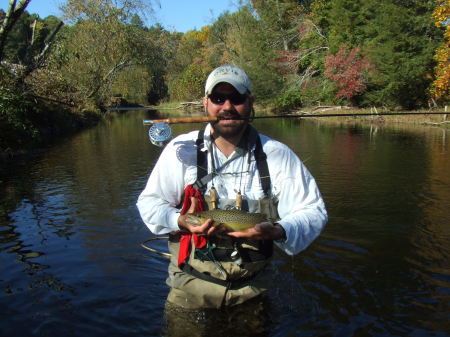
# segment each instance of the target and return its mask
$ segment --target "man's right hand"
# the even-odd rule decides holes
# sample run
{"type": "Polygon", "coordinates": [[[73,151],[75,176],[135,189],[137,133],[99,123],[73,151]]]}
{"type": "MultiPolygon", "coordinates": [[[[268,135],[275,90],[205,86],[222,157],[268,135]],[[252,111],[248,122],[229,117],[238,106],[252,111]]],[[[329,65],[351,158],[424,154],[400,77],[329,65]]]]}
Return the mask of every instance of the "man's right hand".
{"type": "MultiPolygon", "coordinates": [[[[178,219],[178,225],[181,230],[186,230],[192,233],[200,235],[211,235],[216,229],[216,228],[212,226],[212,220],[210,219],[206,220],[202,225],[196,226],[192,225],[187,222],[187,216],[185,215],[180,215],[178,219]]],[[[188,213],[194,213],[198,203],[198,202],[197,198],[191,197],[191,205],[187,212],[188,213]]]]}

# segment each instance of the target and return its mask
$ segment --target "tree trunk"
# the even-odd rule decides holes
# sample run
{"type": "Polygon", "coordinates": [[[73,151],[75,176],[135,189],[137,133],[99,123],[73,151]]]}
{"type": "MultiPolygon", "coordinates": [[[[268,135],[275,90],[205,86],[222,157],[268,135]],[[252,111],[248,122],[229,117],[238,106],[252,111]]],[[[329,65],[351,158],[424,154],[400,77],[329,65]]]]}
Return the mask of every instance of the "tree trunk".
{"type": "Polygon", "coordinates": [[[12,28],[31,0],[20,0],[16,8],[17,0],[9,0],[9,4],[4,21],[0,24],[0,63],[3,58],[4,48],[6,43],[6,39],[12,28]]]}

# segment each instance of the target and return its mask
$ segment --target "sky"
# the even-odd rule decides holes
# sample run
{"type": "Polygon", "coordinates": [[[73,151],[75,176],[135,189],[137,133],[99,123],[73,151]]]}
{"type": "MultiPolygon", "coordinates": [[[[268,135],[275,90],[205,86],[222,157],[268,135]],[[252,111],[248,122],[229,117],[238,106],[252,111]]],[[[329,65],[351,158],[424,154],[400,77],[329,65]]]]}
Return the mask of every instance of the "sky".
{"type": "MultiPolygon", "coordinates": [[[[202,27],[210,24],[222,13],[227,10],[233,13],[237,8],[236,1],[230,0],[153,0],[152,2],[154,13],[153,17],[148,18],[148,25],[152,25],[159,21],[167,30],[172,31],[184,32],[195,29],[198,30],[202,27]]],[[[30,13],[36,13],[42,18],[51,15],[59,16],[60,14],[58,7],[64,1],[60,0],[31,0],[26,10],[30,13]]],[[[0,0],[0,8],[6,10],[9,0],[0,0]]]]}

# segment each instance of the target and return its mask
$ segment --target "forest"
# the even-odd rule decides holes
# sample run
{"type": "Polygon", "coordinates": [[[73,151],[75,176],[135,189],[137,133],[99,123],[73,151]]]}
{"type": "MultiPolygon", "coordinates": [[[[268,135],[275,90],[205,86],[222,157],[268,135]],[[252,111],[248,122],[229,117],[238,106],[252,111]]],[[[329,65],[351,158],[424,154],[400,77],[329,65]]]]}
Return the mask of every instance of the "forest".
{"type": "Polygon", "coordinates": [[[30,0],[10,0],[7,11],[0,10],[0,150],[19,148],[33,140],[37,142],[96,119],[110,105],[156,105],[163,102],[199,100],[204,94],[204,84],[207,74],[215,67],[226,63],[240,65],[252,77],[256,101],[268,107],[272,113],[281,113],[316,105],[345,105],[355,107],[377,107],[394,110],[428,109],[442,107],[450,102],[450,0],[255,0],[238,2],[236,11],[222,13],[211,25],[184,33],[168,30],[158,24],[146,25],[151,17],[153,2],[142,0],[117,1],[113,0],[67,0],[61,7],[62,17],[49,16],[44,19],[25,10],[30,0]]]}

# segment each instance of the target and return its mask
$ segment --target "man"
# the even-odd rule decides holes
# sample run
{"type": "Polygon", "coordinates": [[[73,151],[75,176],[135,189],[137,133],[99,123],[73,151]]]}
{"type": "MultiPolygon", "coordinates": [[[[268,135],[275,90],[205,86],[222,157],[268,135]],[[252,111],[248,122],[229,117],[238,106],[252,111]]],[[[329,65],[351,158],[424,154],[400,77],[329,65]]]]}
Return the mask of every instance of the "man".
{"type": "Polygon", "coordinates": [[[206,113],[219,119],[207,125],[204,131],[195,131],[176,137],[164,149],[150,176],[146,187],[139,197],[137,204],[143,221],[154,234],[170,233],[169,248],[172,255],[167,283],[171,288],[168,297],[169,303],[186,308],[218,308],[240,304],[265,292],[270,284],[271,274],[269,261],[272,255],[273,243],[290,255],[296,254],[307,247],[321,232],[327,220],[327,215],[323,200],[314,179],[299,159],[287,146],[257,132],[249,123],[253,113],[252,83],[241,67],[225,65],[213,70],[206,82],[203,103],[206,113]],[[197,226],[189,222],[186,213],[216,207],[223,209],[237,208],[252,213],[265,213],[268,220],[242,232],[227,232],[212,226],[212,221],[208,220],[197,226]]]}

